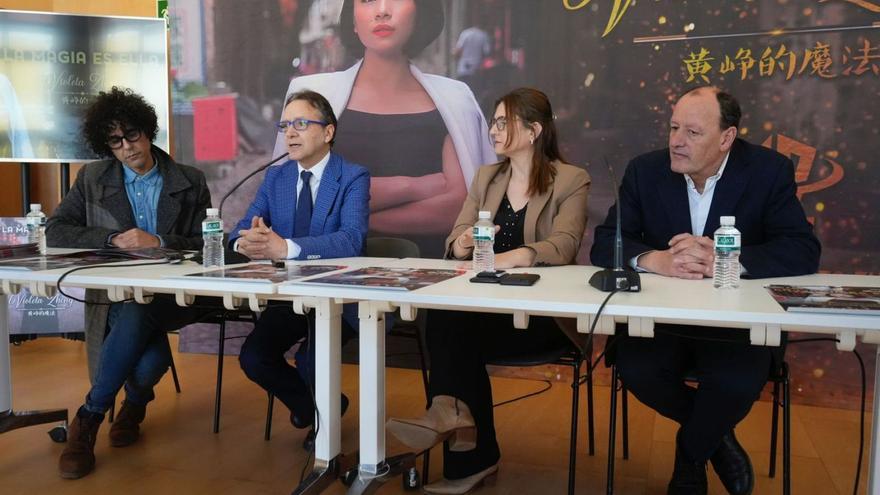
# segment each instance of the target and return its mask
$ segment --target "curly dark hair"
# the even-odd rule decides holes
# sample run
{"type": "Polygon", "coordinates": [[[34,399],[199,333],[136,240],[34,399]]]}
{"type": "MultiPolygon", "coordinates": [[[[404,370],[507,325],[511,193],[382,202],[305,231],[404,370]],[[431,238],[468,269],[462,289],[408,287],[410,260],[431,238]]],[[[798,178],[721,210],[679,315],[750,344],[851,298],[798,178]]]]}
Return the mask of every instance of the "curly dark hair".
{"type": "Polygon", "coordinates": [[[109,135],[117,125],[125,129],[138,129],[153,142],[158,132],[158,119],[154,107],[140,95],[135,93],[130,89],[113,86],[109,92],[101,91],[92,104],[86,111],[83,124],[82,133],[89,147],[98,155],[104,157],[112,157],[113,153],[107,142],[109,135]]]}
{"type": "MultiPolygon", "coordinates": [[[[412,58],[418,55],[440,35],[445,23],[445,17],[442,2],[435,0],[414,0],[416,7],[416,19],[413,33],[403,49],[408,57],[412,58]]],[[[358,36],[354,31],[354,0],[344,0],[339,20],[340,34],[340,40],[349,54],[358,57],[364,57],[364,47],[358,36]]]]}

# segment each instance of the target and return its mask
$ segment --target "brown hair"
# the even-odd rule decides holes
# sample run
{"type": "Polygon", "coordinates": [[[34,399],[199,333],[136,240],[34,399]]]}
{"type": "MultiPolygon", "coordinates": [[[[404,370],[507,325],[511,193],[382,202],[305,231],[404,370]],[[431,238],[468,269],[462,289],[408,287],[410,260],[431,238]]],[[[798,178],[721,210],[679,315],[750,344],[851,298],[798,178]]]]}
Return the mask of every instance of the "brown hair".
{"type": "MultiPolygon", "coordinates": [[[[559,150],[553,111],[547,95],[541,91],[533,88],[518,88],[503,96],[496,101],[495,106],[503,105],[508,119],[506,146],[510,146],[516,135],[521,129],[513,123],[514,116],[521,120],[523,127],[535,122],[542,125],[542,131],[533,144],[534,148],[528,191],[528,195],[544,194],[549,188],[556,175],[556,169],[551,162],[555,161],[566,162],[559,150]]],[[[504,162],[509,166],[510,161],[508,157],[504,162]]]]}

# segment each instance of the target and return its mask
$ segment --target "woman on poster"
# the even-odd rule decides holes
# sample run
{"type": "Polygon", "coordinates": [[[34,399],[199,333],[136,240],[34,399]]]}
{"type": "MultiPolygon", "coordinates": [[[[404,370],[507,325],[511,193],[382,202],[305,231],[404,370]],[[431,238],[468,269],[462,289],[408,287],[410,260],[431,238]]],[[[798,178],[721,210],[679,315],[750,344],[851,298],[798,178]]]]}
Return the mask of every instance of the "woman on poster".
{"type": "MultiPolygon", "coordinates": [[[[459,81],[421,72],[410,60],[438,37],[444,26],[443,4],[434,0],[390,0],[360,1],[344,0],[340,20],[340,39],[349,52],[363,58],[346,71],[304,76],[294,79],[289,86],[288,94],[305,89],[317,90],[328,99],[339,117],[339,128],[333,150],[349,160],[366,166],[372,174],[370,231],[383,234],[410,238],[418,243],[424,256],[439,257],[442,253],[442,242],[449,231],[478,166],[496,161],[495,155],[486,138],[486,122],[468,86],[459,81]]],[[[284,151],[283,135],[278,136],[275,150],[277,155],[284,151]]]]}

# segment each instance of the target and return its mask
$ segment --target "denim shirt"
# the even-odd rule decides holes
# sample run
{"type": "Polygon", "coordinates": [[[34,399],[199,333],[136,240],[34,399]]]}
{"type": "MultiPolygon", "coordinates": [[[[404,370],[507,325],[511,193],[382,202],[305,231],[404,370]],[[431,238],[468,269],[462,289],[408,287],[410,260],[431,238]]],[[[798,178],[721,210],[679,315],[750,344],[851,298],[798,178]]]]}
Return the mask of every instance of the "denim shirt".
{"type": "Polygon", "coordinates": [[[138,174],[127,166],[123,166],[125,187],[135,221],[138,228],[153,235],[157,235],[157,209],[158,201],[163,185],[163,180],[158,166],[154,166],[150,171],[143,175],[138,174]]]}

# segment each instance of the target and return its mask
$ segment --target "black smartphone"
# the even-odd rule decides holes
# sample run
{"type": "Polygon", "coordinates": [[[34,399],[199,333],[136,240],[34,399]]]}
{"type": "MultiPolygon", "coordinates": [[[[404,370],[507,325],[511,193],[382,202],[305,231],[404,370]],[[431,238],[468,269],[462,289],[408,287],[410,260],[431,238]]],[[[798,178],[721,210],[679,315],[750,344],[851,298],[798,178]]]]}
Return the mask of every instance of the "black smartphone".
{"type": "Polygon", "coordinates": [[[513,274],[509,274],[498,281],[502,285],[506,285],[529,286],[533,285],[540,279],[540,275],[527,273],[517,273],[513,274]]]}
{"type": "Polygon", "coordinates": [[[498,283],[506,277],[507,273],[503,270],[497,270],[493,272],[483,271],[485,272],[479,272],[476,276],[471,278],[469,282],[476,283],[498,283]]]}

